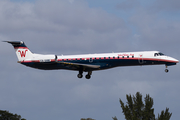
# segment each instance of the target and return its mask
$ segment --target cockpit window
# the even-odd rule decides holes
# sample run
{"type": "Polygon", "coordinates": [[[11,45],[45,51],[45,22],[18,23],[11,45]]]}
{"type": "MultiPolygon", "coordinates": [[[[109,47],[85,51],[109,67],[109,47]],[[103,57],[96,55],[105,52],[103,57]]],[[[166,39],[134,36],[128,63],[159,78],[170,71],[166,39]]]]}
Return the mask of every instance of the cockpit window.
{"type": "Polygon", "coordinates": [[[155,53],[154,56],[164,56],[164,54],[162,53],[155,53]]]}
{"type": "Polygon", "coordinates": [[[160,57],[161,56],[165,55],[163,53],[159,53],[160,57]]]}

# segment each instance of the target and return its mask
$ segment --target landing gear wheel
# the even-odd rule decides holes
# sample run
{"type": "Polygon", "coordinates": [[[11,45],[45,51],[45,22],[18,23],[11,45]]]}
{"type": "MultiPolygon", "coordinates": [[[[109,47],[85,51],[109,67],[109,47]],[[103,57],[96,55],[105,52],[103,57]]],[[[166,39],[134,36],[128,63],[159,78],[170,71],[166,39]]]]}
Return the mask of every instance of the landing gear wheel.
{"type": "Polygon", "coordinates": [[[88,74],[84,77],[86,77],[86,79],[90,79],[92,77],[88,74]]]}
{"type": "Polygon", "coordinates": [[[78,78],[82,78],[83,76],[83,70],[81,69],[80,68],[79,73],[77,76],[78,78]]]}
{"type": "Polygon", "coordinates": [[[82,78],[84,76],[82,74],[78,74],[77,76],[78,78],[82,78]]]}
{"type": "Polygon", "coordinates": [[[167,69],[165,69],[166,74],[168,72],[170,71],[167,69]]]}

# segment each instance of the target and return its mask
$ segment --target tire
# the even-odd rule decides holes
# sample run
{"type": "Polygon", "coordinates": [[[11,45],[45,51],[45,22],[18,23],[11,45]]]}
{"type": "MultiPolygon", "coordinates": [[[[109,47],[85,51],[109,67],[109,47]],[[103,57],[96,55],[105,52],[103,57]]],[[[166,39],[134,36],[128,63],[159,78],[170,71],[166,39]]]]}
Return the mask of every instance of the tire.
{"type": "Polygon", "coordinates": [[[167,69],[165,69],[166,74],[168,72],[170,71],[167,69]]]}
{"type": "Polygon", "coordinates": [[[90,79],[91,77],[88,73],[86,76],[86,79],[90,79]]]}
{"type": "Polygon", "coordinates": [[[77,76],[78,78],[82,78],[84,76],[82,74],[78,74],[77,76]]]}

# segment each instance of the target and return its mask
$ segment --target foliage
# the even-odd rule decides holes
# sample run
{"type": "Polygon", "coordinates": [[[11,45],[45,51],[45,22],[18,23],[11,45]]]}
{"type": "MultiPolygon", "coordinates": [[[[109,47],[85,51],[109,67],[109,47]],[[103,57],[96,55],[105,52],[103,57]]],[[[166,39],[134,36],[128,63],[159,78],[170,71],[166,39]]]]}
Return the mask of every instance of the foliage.
{"type": "Polygon", "coordinates": [[[96,120],[91,118],[84,119],[86,118],[81,118],[81,120],[96,120]]]}
{"type": "Polygon", "coordinates": [[[6,111],[0,110],[0,120],[25,120],[27,120],[23,118],[21,119],[21,116],[16,114],[9,113],[9,111],[6,111]]]}
{"type": "Polygon", "coordinates": [[[113,120],[118,120],[116,116],[111,118],[113,118],[113,120]]]}
{"type": "Polygon", "coordinates": [[[161,115],[158,114],[158,119],[156,120],[169,120],[172,114],[172,113],[167,112],[169,111],[169,107],[168,109],[167,107],[164,113],[164,109],[161,113],[161,115]]]}
{"type": "MultiPolygon", "coordinates": [[[[158,114],[158,118],[156,119],[155,119],[154,108],[152,108],[153,106],[153,99],[148,95],[146,95],[145,99],[144,97],[145,105],[142,100],[142,96],[138,91],[135,96],[133,95],[134,96],[128,95],[126,95],[127,103],[125,106],[121,99],[119,100],[121,105],[122,111],[124,113],[125,117],[126,120],[166,120],[170,120],[170,116],[171,118],[172,113],[169,113],[169,109],[167,107],[166,110],[161,112],[161,115],[158,114]]],[[[115,116],[113,119],[114,120],[118,120],[115,116]]]]}

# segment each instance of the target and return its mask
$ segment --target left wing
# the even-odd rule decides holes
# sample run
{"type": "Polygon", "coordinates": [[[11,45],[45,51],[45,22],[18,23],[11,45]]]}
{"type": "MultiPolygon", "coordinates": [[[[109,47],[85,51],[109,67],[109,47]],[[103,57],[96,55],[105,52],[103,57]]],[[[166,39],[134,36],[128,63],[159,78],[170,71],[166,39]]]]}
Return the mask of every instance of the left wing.
{"type": "Polygon", "coordinates": [[[58,61],[56,62],[64,65],[67,67],[74,69],[78,69],[83,67],[83,71],[84,69],[85,71],[91,69],[99,69],[100,67],[100,65],[96,65],[84,64],[77,63],[65,62],[58,62],[58,61]]]}

